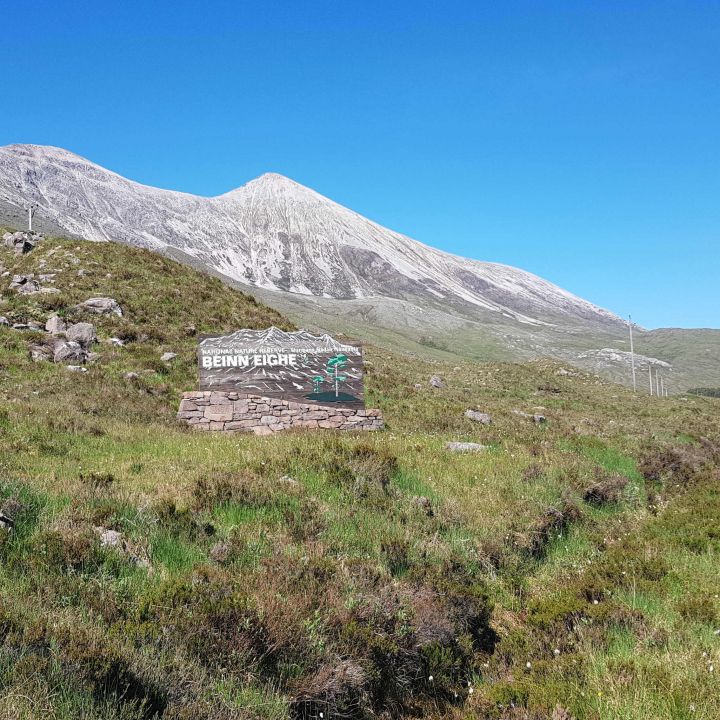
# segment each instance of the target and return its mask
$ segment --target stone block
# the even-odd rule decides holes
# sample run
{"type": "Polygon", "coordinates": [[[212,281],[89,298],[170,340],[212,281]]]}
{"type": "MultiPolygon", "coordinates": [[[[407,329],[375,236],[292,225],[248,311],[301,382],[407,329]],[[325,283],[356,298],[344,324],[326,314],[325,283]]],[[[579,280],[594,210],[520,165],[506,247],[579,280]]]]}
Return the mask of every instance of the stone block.
{"type": "Polygon", "coordinates": [[[225,423],[224,429],[227,431],[249,431],[252,426],[250,423],[254,423],[254,421],[231,421],[225,423]]]}
{"type": "Polygon", "coordinates": [[[316,410],[314,411],[310,411],[305,413],[304,418],[307,420],[322,420],[327,419],[328,415],[327,410],[316,410]]]}
{"type": "Polygon", "coordinates": [[[230,405],[223,406],[212,404],[205,408],[204,414],[205,418],[211,421],[231,421],[233,418],[232,406],[230,405]]]}

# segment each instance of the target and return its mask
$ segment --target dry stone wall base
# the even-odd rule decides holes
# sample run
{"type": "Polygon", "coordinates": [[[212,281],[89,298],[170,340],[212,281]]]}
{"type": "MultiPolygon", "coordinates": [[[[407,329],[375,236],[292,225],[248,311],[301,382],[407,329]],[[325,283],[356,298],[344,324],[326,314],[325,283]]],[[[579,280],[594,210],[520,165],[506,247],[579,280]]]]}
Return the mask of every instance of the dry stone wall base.
{"type": "Polygon", "coordinates": [[[348,430],[377,430],[383,428],[383,418],[380,410],[366,409],[339,408],[300,403],[229,391],[193,391],[183,393],[177,417],[195,429],[209,431],[240,432],[252,432],[259,435],[269,435],[279,431],[294,428],[314,428],[348,430]]]}

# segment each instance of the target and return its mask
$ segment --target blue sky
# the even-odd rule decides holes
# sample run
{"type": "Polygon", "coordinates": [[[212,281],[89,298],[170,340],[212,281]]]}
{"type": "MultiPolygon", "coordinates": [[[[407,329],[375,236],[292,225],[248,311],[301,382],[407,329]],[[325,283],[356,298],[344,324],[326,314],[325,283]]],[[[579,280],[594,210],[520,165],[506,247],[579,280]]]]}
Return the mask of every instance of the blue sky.
{"type": "Polygon", "coordinates": [[[207,195],[223,193],[267,171],[280,172],[391,228],[453,253],[520,266],[645,326],[720,327],[720,2],[572,2],[365,2],[309,0],[302,2],[20,2],[6,0],[0,9],[5,45],[0,58],[0,144],[19,142],[59,145],[142,183],[207,195]]]}

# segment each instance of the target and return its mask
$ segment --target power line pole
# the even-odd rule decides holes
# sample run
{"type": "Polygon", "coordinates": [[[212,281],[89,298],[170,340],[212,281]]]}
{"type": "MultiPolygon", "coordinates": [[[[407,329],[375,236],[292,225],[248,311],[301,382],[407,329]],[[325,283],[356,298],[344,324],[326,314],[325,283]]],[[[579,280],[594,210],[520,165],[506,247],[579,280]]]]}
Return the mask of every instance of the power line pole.
{"type": "Polygon", "coordinates": [[[634,353],[633,333],[632,322],[631,316],[629,314],[629,319],[628,326],[629,324],[630,341],[630,345],[631,361],[632,371],[633,389],[635,393],[637,389],[636,384],[636,375],[634,353]]]}
{"type": "Polygon", "coordinates": [[[653,365],[649,364],[649,376],[650,394],[652,397],[653,393],[653,385],[652,370],[652,366],[653,365]]]}
{"type": "Polygon", "coordinates": [[[661,375],[660,379],[661,387],[661,396],[664,397],[665,397],[665,390],[664,383],[664,379],[661,375]]]}
{"type": "Polygon", "coordinates": [[[32,224],[33,210],[34,206],[31,204],[27,207],[28,213],[28,231],[32,233],[32,224]]]}

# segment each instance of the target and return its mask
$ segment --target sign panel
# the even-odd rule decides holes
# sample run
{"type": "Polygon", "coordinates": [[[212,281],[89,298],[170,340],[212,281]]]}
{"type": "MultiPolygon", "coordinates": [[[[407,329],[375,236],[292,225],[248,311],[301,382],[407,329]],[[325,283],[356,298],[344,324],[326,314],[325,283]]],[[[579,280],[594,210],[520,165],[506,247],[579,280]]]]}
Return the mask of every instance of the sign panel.
{"type": "Polygon", "coordinates": [[[199,380],[200,390],[229,390],[304,403],[355,407],[364,407],[362,346],[356,343],[348,344],[338,342],[328,335],[316,336],[304,330],[288,333],[273,327],[262,331],[242,330],[226,335],[207,335],[201,337],[198,348],[199,380]]]}

